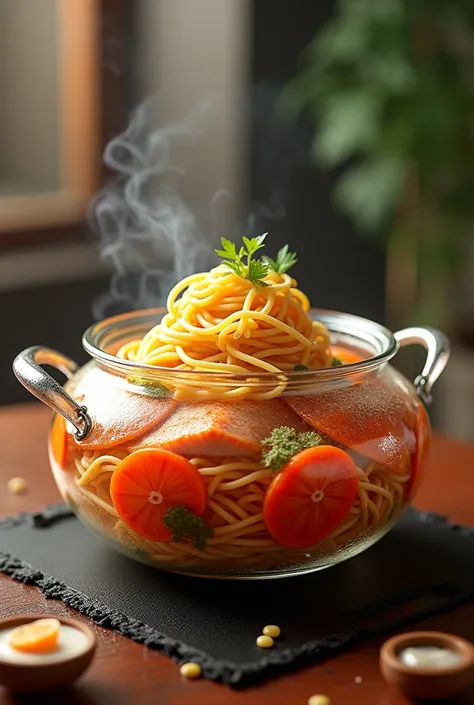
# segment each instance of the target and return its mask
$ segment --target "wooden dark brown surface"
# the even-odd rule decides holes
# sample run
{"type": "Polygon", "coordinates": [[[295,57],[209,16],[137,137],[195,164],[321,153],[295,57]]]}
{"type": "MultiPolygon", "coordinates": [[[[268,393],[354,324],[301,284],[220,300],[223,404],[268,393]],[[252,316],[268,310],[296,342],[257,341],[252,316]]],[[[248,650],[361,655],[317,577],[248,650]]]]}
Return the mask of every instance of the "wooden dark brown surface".
{"type": "MultiPolygon", "coordinates": [[[[332,705],[407,705],[408,701],[384,682],[378,667],[378,653],[382,641],[372,641],[324,663],[247,691],[233,692],[209,681],[187,682],[181,679],[177,665],[165,657],[109,631],[94,627],[99,639],[99,647],[94,663],[83,679],[67,692],[26,698],[10,695],[0,687],[0,705],[11,705],[18,703],[88,705],[155,705],[161,703],[175,705],[192,701],[196,705],[236,705],[246,703],[258,705],[305,705],[312,694],[323,693],[330,697],[332,705]]],[[[45,445],[50,416],[44,406],[33,404],[0,409],[0,516],[36,509],[59,499],[49,469],[45,445]],[[28,481],[28,493],[14,497],[7,492],[6,485],[9,478],[19,475],[28,481]]],[[[430,466],[415,503],[421,508],[439,511],[454,521],[474,525],[474,446],[466,445],[438,436],[433,441],[430,466]]],[[[0,618],[23,612],[50,613],[63,616],[79,616],[58,602],[45,600],[36,588],[24,586],[0,575],[0,618]]],[[[435,629],[455,633],[474,641],[474,605],[469,605],[417,624],[412,628],[435,629]]],[[[474,701],[474,687],[450,703],[458,705],[472,705],[474,701]]]]}

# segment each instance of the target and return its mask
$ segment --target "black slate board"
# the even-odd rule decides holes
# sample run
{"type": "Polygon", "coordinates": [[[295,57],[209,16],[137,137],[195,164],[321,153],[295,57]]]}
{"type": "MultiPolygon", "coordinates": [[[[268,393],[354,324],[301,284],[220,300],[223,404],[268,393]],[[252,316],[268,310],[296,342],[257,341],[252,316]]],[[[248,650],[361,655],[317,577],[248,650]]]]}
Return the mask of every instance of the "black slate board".
{"type": "Polygon", "coordinates": [[[205,580],[164,573],[134,562],[116,553],[61,506],[47,511],[0,522],[0,570],[16,579],[38,585],[48,597],[59,599],[101,624],[165,653],[179,662],[191,660],[201,663],[204,676],[237,688],[246,687],[309,663],[319,661],[356,642],[472,599],[474,595],[474,529],[453,525],[436,515],[410,511],[385,538],[362,554],[332,568],[306,576],[255,582],[205,580]],[[257,649],[255,640],[264,624],[279,624],[283,634],[272,650],[257,649]]]}

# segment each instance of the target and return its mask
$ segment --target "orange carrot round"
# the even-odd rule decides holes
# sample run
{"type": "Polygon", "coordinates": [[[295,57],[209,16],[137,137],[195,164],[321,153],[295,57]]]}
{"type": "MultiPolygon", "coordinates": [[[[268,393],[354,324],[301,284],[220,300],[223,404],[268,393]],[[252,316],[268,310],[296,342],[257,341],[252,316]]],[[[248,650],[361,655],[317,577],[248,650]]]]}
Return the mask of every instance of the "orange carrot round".
{"type": "Polygon", "coordinates": [[[287,465],[274,479],[270,485],[264,500],[264,521],[269,532],[274,539],[283,546],[306,548],[314,545],[328,536],[340,525],[348,514],[358,491],[358,481],[355,463],[345,451],[329,445],[322,445],[304,450],[293,457],[287,465]]]}
{"type": "Polygon", "coordinates": [[[171,542],[171,532],[164,526],[163,519],[169,507],[182,505],[199,516],[204,513],[206,505],[206,491],[205,484],[197,469],[186,459],[172,452],[161,449],[143,449],[135,452],[128,456],[118,465],[113,474],[110,487],[110,492],[115,508],[125,523],[139,535],[153,541],[171,542]]]}

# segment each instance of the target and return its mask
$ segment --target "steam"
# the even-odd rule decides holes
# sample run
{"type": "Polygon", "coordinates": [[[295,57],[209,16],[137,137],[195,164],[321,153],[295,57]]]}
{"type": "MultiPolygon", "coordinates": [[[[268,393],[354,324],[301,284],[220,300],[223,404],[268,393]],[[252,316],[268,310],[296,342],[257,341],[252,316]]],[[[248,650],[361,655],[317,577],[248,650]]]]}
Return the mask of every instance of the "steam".
{"type": "MultiPolygon", "coordinates": [[[[183,195],[195,148],[210,126],[210,120],[221,120],[218,101],[204,101],[180,123],[156,127],[159,116],[156,96],[147,100],[134,112],[128,128],[109,143],[104,152],[104,163],[115,175],[114,181],[100,192],[93,203],[91,211],[93,230],[97,236],[101,259],[112,272],[109,289],[93,302],[93,315],[97,319],[130,310],[164,305],[169,289],[181,279],[197,271],[206,270],[216,262],[214,248],[222,236],[238,241],[242,234],[253,235],[270,231],[269,243],[273,251],[292,238],[280,228],[287,214],[285,206],[295,185],[296,171],[309,165],[309,147],[311,134],[304,126],[283,124],[278,118],[277,103],[280,87],[261,84],[250,91],[247,106],[248,139],[251,145],[250,162],[247,166],[247,178],[251,183],[249,205],[236,220],[234,194],[225,188],[218,189],[207,204],[189,206],[183,195]]],[[[207,164],[198,163],[199,169],[204,172],[207,164]]]]}
{"type": "Polygon", "coordinates": [[[209,266],[212,255],[211,243],[201,232],[194,213],[179,194],[195,140],[202,131],[208,106],[204,105],[194,111],[179,125],[156,127],[157,112],[156,99],[152,98],[143,103],[135,112],[126,131],[113,139],[107,146],[104,153],[104,162],[116,175],[115,180],[98,195],[92,205],[92,224],[99,241],[100,259],[113,270],[109,291],[100,296],[93,304],[93,313],[96,319],[124,311],[162,305],[171,287],[182,278],[209,266]]]}

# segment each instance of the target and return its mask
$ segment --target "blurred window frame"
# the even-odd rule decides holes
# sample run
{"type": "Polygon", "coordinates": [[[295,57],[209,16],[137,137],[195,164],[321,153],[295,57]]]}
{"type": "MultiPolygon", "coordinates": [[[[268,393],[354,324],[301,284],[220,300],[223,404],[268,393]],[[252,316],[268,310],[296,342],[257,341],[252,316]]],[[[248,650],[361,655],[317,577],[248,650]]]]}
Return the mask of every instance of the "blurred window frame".
{"type": "Polygon", "coordinates": [[[102,151],[107,142],[125,126],[127,115],[126,84],[126,56],[129,15],[126,0],[58,0],[58,32],[59,94],[58,109],[60,113],[60,189],[51,193],[23,196],[9,196],[0,198],[0,249],[57,242],[84,240],[87,230],[85,221],[90,200],[109,175],[102,163],[102,151]]]}

